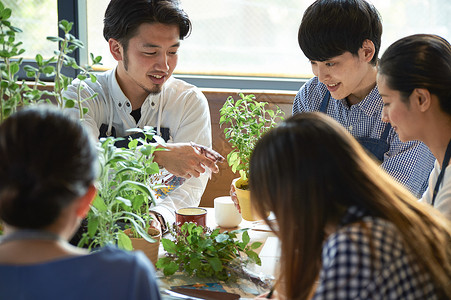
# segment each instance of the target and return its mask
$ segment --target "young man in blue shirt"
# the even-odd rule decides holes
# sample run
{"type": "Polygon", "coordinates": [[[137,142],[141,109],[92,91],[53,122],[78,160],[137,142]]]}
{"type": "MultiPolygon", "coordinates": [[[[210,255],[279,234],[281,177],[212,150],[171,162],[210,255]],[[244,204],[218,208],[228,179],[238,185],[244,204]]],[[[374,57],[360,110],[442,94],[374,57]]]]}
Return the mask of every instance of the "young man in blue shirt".
{"type": "Polygon", "coordinates": [[[311,111],[321,111],[331,116],[346,128],[361,144],[370,153],[381,162],[381,166],[398,181],[403,184],[417,197],[421,197],[428,184],[428,177],[433,167],[434,157],[426,146],[418,141],[402,143],[399,139],[395,129],[381,119],[383,103],[376,84],[378,54],[381,43],[382,26],[379,14],[373,5],[363,0],[317,0],[305,12],[299,29],[298,38],[299,44],[306,57],[310,60],[315,77],[302,86],[295,98],[293,106],[293,114],[311,111]]]}

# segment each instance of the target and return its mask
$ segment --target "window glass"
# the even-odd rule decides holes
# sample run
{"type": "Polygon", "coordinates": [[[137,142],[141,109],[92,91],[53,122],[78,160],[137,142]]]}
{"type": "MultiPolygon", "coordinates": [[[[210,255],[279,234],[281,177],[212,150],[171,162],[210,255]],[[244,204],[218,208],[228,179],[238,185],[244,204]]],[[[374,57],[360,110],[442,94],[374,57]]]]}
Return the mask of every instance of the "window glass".
{"type": "MultiPolygon", "coordinates": [[[[297,32],[304,10],[314,1],[298,0],[287,0],[281,1],[263,0],[180,0],[193,23],[193,32],[182,44],[179,54],[179,63],[175,73],[181,74],[274,76],[281,77],[312,77],[309,61],[303,56],[297,42],[297,32]]],[[[451,41],[451,0],[371,0],[382,15],[384,29],[381,53],[393,42],[404,36],[416,33],[431,33],[438,34],[451,41]]],[[[89,52],[103,56],[104,67],[110,68],[115,65],[102,34],[104,12],[109,1],[105,0],[87,1],[88,31],[89,52]]]]}
{"type": "Polygon", "coordinates": [[[22,56],[26,58],[34,59],[35,55],[39,53],[47,58],[53,56],[53,52],[57,47],[56,43],[51,42],[46,39],[47,36],[58,36],[58,22],[57,1],[53,0],[35,0],[31,1],[27,0],[1,0],[5,7],[11,8],[12,12],[10,20],[13,26],[20,28],[23,32],[16,35],[16,41],[23,41],[21,48],[27,50],[22,56]]]}

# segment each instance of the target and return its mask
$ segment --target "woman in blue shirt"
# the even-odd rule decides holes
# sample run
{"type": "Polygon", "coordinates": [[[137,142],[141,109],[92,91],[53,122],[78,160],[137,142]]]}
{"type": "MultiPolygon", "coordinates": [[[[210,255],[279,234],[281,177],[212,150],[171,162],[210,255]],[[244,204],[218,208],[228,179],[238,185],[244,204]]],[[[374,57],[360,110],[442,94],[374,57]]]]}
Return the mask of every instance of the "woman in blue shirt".
{"type": "Polygon", "coordinates": [[[312,112],[295,115],[267,134],[256,144],[250,163],[250,185],[252,202],[257,212],[263,217],[269,211],[273,212],[277,220],[276,224],[267,222],[281,239],[281,261],[275,296],[280,295],[282,299],[400,299],[451,299],[451,224],[433,208],[417,201],[415,197],[383,171],[350,134],[332,118],[320,112],[312,112]]]}
{"type": "Polygon", "coordinates": [[[130,253],[111,247],[89,254],[85,249],[76,248],[68,243],[88,211],[92,200],[96,192],[94,185],[97,173],[97,152],[95,146],[88,133],[78,120],[73,120],[55,107],[37,107],[25,109],[11,116],[0,125],[0,218],[4,228],[4,234],[0,241],[0,298],[7,299],[160,299],[152,265],[142,252],[130,253]]]}

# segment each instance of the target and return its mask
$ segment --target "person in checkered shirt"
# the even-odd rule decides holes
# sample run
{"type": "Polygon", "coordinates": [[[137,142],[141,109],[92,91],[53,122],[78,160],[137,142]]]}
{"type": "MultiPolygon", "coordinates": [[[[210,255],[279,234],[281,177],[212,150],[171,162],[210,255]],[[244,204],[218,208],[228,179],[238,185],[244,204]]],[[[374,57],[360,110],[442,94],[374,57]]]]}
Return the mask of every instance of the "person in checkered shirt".
{"type": "Polygon", "coordinates": [[[419,141],[402,142],[393,128],[381,119],[383,104],[376,82],[378,54],[381,44],[382,26],[379,14],[374,6],[363,0],[320,0],[314,2],[304,13],[298,33],[298,42],[305,56],[310,60],[314,77],[304,84],[295,97],[292,110],[294,114],[312,111],[320,111],[332,117],[348,130],[380,163],[383,169],[406,187],[418,198],[422,196],[428,185],[428,178],[434,163],[434,157],[425,144],[419,141]]]}
{"type": "Polygon", "coordinates": [[[281,258],[275,292],[271,298],[297,299],[451,299],[451,223],[435,208],[419,201],[405,188],[382,170],[352,135],[337,122],[327,115],[317,112],[309,112],[293,116],[261,138],[254,149],[250,164],[250,188],[251,200],[257,213],[265,217],[270,210],[275,214],[276,222],[266,222],[281,240],[281,258]]]}

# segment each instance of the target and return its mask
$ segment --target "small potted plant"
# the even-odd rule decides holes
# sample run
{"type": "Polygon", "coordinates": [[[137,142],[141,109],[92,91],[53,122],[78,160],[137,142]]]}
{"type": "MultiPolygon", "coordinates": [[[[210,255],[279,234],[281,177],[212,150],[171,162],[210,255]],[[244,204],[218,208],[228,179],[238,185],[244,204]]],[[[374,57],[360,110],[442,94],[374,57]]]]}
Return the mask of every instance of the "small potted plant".
{"type": "Polygon", "coordinates": [[[283,120],[284,112],[278,107],[274,110],[268,109],[268,102],[260,102],[256,100],[254,95],[246,95],[239,93],[240,99],[234,100],[232,96],[227,99],[220,111],[220,126],[225,125],[224,133],[226,138],[232,147],[232,151],[227,155],[227,160],[234,173],[239,172],[240,178],[234,180],[233,183],[235,187],[241,210],[242,216],[245,220],[253,221],[259,218],[252,211],[248,186],[249,169],[250,157],[257,142],[261,137],[266,132],[277,125],[277,122],[283,120]]]}
{"type": "Polygon", "coordinates": [[[245,275],[244,267],[249,263],[255,263],[261,266],[261,261],[258,255],[254,250],[260,247],[262,243],[258,242],[250,243],[250,239],[246,228],[227,232],[227,231],[220,233],[220,229],[211,230],[202,226],[198,226],[194,223],[188,222],[179,227],[176,225],[170,228],[170,233],[173,239],[162,239],[162,243],[167,253],[165,257],[159,259],[156,265],[157,268],[162,269],[165,276],[173,275],[176,271],[181,271],[190,276],[205,277],[213,277],[223,281],[234,280],[245,275]],[[241,234],[241,239],[237,237],[241,234]]]}
{"type": "Polygon", "coordinates": [[[133,239],[143,239],[147,242],[156,244],[151,246],[150,253],[146,253],[155,264],[158,253],[158,246],[161,233],[155,232],[150,226],[152,219],[149,215],[149,209],[155,202],[157,196],[155,190],[165,187],[164,185],[155,184],[152,179],[154,174],[159,174],[160,170],[158,164],[153,161],[153,154],[157,149],[155,145],[147,142],[153,138],[160,139],[154,135],[151,128],[146,128],[142,131],[145,137],[129,141],[129,148],[117,148],[114,144],[119,138],[100,139],[99,148],[99,158],[101,169],[100,175],[97,183],[98,193],[87,216],[87,230],[80,241],[79,246],[87,244],[89,248],[101,247],[110,244],[116,244],[121,248],[128,250],[139,248],[136,244],[148,245],[140,240],[136,240],[134,245],[133,239]]]}

